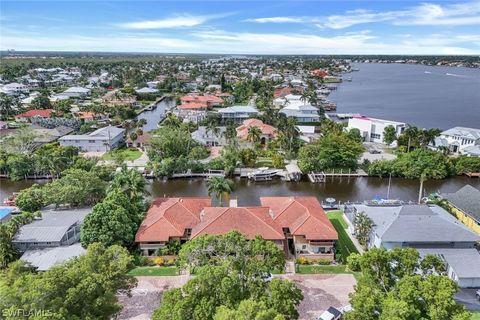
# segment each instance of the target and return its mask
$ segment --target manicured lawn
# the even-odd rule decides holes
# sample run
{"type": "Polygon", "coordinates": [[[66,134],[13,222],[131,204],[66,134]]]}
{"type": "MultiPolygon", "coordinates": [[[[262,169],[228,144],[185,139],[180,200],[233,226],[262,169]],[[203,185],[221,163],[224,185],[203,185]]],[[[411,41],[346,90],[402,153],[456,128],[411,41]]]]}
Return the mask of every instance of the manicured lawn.
{"type": "Polygon", "coordinates": [[[352,273],[346,271],[346,266],[344,265],[297,265],[297,273],[304,274],[333,274],[352,273]]]}
{"type": "Polygon", "coordinates": [[[337,248],[337,255],[340,254],[342,258],[341,261],[345,262],[347,257],[352,253],[358,253],[357,249],[351,240],[345,229],[349,226],[347,224],[344,220],[340,211],[333,211],[328,213],[329,218],[337,232],[339,237],[336,248],[337,248]]]}
{"type": "Polygon", "coordinates": [[[472,317],[471,320],[480,320],[480,312],[474,312],[472,317]]]}
{"type": "Polygon", "coordinates": [[[124,149],[120,149],[118,150],[112,151],[103,155],[102,159],[105,160],[114,160],[114,154],[122,154],[127,161],[132,161],[138,159],[142,154],[142,152],[137,150],[124,149]]]}
{"type": "Polygon", "coordinates": [[[177,267],[159,267],[153,266],[151,267],[137,267],[129,271],[128,274],[134,276],[174,276],[178,275],[178,271],[179,271],[177,267]]]}

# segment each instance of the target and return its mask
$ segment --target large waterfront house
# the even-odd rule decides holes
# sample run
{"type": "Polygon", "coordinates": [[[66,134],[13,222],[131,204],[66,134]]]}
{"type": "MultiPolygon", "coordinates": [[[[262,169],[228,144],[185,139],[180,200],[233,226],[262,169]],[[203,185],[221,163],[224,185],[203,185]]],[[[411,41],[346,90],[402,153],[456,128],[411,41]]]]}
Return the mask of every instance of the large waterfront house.
{"type": "Polygon", "coordinates": [[[259,236],[267,240],[273,241],[289,255],[302,256],[307,258],[333,260],[335,243],[338,238],[337,234],[318,201],[315,197],[260,197],[261,206],[253,207],[238,207],[233,204],[228,207],[212,207],[210,197],[197,197],[195,198],[161,198],[154,200],[143,221],[136,235],[135,239],[144,255],[149,256],[154,254],[157,249],[162,248],[170,241],[175,240],[184,242],[206,234],[219,235],[234,230],[238,231],[250,239],[259,236]]]}
{"type": "Polygon", "coordinates": [[[480,286],[480,255],[475,246],[480,240],[480,236],[476,234],[441,207],[433,205],[376,206],[362,205],[353,205],[345,207],[345,214],[349,223],[349,232],[355,234],[353,223],[356,214],[363,211],[374,223],[368,244],[369,248],[381,248],[392,249],[396,247],[417,249],[422,254],[433,254],[439,256],[445,262],[449,276],[458,283],[460,287],[469,287],[480,286]]]}
{"type": "Polygon", "coordinates": [[[29,87],[26,85],[19,83],[11,83],[3,85],[1,88],[0,87],[2,93],[4,93],[8,95],[12,95],[24,93],[28,93],[29,91],[29,87]]]}
{"type": "Polygon", "coordinates": [[[76,256],[84,252],[79,243],[80,237],[80,229],[84,219],[89,212],[91,212],[92,208],[81,208],[62,210],[55,210],[51,208],[46,208],[40,211],[41,217],[34,220],[30,223],[22,226],[14,237],[12,241],[22,254],[21,259],[29,262],[39,270],[46,270],[59,263],[76,256]]]}
{"type": "Polygon", "coordinates": [[[463,154],[480,156],[480,129],[469,128],[463,127],[455,127],[442,132],[439,137],[435,138],[433,145],[430,146],[431,148],[436,149],[443,147],[448,149],[452,153],[458,153],[463,154]]]}
{"type": "Polygon", "coordinates": [[[480,191],[472,186],[467,184],[463,187],[454,193],[450,193],[442,194],[442,197],[448,201],[449,209],[454,215],[468,227],[475,232],[480,235],[480,191]]]}
{"type": "Polygon", "coordinates": [[[405,123],[387,120],[372,118],[361,116],[354,116],[348,120],[348,124],[347,129],[358,129],[362,138],[364,142],[369,142],[384,143],[384,131],[386,127],[393,126],[397,137],[404,131],[406,127],[405,123]]]}
{"type": "Polygon", "coordinates": [[[225,137],[226,127],[222,126],[216,127],[216,131],[210,130],[205,126],[199,126],[198,129],[191,134],[191,138],[203,145],[208,147],[215,146],[222,146],[226,145],[226,141],[225,137]]]}
{"type": "Polygon", "coordinates": [[[258,114],[258,110],[255,108],[251,106],[231,106],[233,107],[229,107],[223,108],[218,110],[218,112],[221,116],[224,121],[242,122],[242,121],[252,117],[257,114],[258,114]]]}
{"type": "Polygon", "coordinates": [[[306,104],[289,104],[279,111],[284,114],[288,117],[292,117],[296,119],[297,123],[302,123],[319,122],[320,120],[319,109],[314,106],[306,104]]]}
{"type": "Polygon", "coordinates": [[[185,104],[192,103],[204,105],[206,108],[210,108],[215,106],[219,106],[224,102],[222,98],[216,96],[210,95],[201,96],[195,95],[185,95],[180,98],[182,104],[185,104]]]}
{"type": "Polygon", "coordinates": [[[251,127],[257,127],[260,131],[260,144],[264,145],[273,139],[277,137],[279,131],[274,127],[270,125],[263,123],[261,120],[252,118],[253,119],[248,119],[243,121],[242,125],[236,127],[237,137],[242,140],[248,140],[249,136],[249,131],[251,127]]]}
{"type": "Polygon", "coordinates": [[[67,135],[62,137],[58,140],[62,146],[73,146],[78,148],[82,151],[89,152],[106,152],[116,148],[124,141],[124,135],[125,129],[118,128],[114,126],[108,126],[96,130],[88,134],[78,135],[67,135]]]}

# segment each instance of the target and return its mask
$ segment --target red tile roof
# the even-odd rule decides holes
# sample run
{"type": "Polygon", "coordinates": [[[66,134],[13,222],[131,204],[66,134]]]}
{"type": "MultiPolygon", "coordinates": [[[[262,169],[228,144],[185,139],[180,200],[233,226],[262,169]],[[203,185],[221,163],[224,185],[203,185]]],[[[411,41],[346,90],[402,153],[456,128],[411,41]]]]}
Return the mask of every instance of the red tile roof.
{"type": "Polygon", "coordinates": [[[200,222],[200,212],[203,208],[211,205],[211,199],[208,197],[198,197],[196,198],[159,198],[154,200],[136,234],[135,241],[139,242],[160,241],[168,241],[170,237],[179,237],[183,236],[186,228],[191,228],[200,222]]]}
{"type": "Polygon", "coordinates": [[[274,214],[274,220],[283,227],[288,227],[293,235],[304,235],[307,240],[334,240],[338,239],[338,235],[317,199],[314,197],[261,197],[260,199],[262,206],[270,207],[274,214]]]}
{"type": "Polygon", "coordinates": [[[206,234],[218,235],[226,233],[233,230],[239,231],[248,239],[254,239],[257,235],[268,240],[282,240],[285,238],[281,227],[275,223],[269,213],[269,208],[265,207],[207,207],[201,214],[201,222],[195,226],[192,230],[191,238],[206,234]]]}
{"type": "Polygon", "coordinates": [[[183,103],[194,102],[200,103],[211,104],[219,104],[223,103],[223,99],[220,98],[215,96],[195,96],[188,95],[181,97],[182,104],[183,103]]]}
{"type": "Polygon", "coordinates": [[[183,103],[177,106],[178,109],[205,109],[208,107],[206,103],[194,102],[186,102],[188,103],[183,103]]]}
{"type": "Polygon", "coordinates": [[[243,124],[236,128],[237,133],[237,137],[241,138],[242,139],[247,139],[248,133],[248,129],[253,126],[258,127],[261,131],[263,135],[266,135],[274,137],[277,136],[277,129],[274,127],[267,124],[264,124],[261,120],[257,119],[248,119],[243,122],[243,124]]]}
{"type": "Polygon", "coordinates": [[[23,118],[29,118],[34,117],[36,116],[45,118],[49,118],[52,112],[54,112],[54,110],[52,109],[34,109],[17,115],[14,117],[23,118]]]}

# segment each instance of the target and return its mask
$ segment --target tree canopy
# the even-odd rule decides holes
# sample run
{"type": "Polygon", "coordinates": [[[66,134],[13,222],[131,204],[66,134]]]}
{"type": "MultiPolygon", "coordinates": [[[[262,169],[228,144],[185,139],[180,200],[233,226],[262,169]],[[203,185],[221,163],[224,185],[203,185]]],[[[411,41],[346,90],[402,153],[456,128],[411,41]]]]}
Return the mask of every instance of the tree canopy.
{"type": "Polygon", "coordinates": [[[470,313],[453,299],[453,294],[458,291],[458,286],[454,281],[443,275],[438,275],[445,272],[445,266],[439,257],[427,256],[421,260],[417,250],[410,248],[405,249],[397,248],[392,250],[380,249],[375,248],[362,255],[356,254],[349,255],[348,265],[351,270],[361,272],[354,293],[349,297],[353,310],[346,315],[346,320],[385,320],[389,319],[402,320],[424,319],[429,320],[470,320],[470,313]]]}
{"type": "Polygon", "coordinates": [[[27,311],[44,310],[45,314],[34,318],[37,319],[69,319],[73,320],[96,319],[109,319],[121,310],[122,306],[117,302],[116,291],[122,289],[128,291],[136,285],[136,279],[125,274],[132,266],[132,259],[126,249],[118,246],[104,247],[99,244],[92,244],[85,254],[41,273],[37,273],[23,261],[14,262],[4,271],[0,278],[0,307],[6,320],[17,319],[15,311],[22,309],[27,311]]]}
{"type": "Polygon", "coordinates": [[[179,266],[195,268],[195,277],[181,288],[169,290],[165,292],[160,308],[156,310],[152,318],[156,320],[211,319],[221,320],[228,319],[254,319],[270,319],[277,320],[298,318],[296,307],[303,298],[301,291],[291,281],[276,279],[267,282],[261,277],[262,273],[270,271],[276,268],[283,267],[284,261],[283,251],[272,242],[258,238],[249,241],[236,231],[220,236],[207,235],[196,238],[183,245],[179,253],[179,266]]]}

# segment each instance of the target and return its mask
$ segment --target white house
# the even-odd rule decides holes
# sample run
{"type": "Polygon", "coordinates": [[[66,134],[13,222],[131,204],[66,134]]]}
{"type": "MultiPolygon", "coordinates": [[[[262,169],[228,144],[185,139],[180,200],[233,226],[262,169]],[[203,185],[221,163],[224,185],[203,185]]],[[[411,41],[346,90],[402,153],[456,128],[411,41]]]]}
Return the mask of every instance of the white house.
{"type": "Polygon", "coordinates": [[[279,111],[284,114],[288,117],[294,117],[298,123],[303,123],[316,122],[320,121],[320,116],[318,112],[320,110],[316,107],[311,105],[299,104],[286,104],[288,105],[279,111]]]}
{"type": "Polygon", "coordinates": [[[135,93],[142,94],[155,94],[159,92],[159,90],[157,89],[152,88],[148,87],[145,87],[140,89],[134,90],[137,92],[135,93]]]}
{"type": "Polygon", "coordinates": [[[83,151],[88,152],[106,152],[115,148],[119,146],[124,139],[124,135],[125,129],[118,128],[114,126],[108,126],[96,130],[88,134],[82,135],[67,135],[62,137],[58,140],[62,146],[73,146],[78,148],[83,151]]]}
{"type": "Polygon", "coordinates": [[[455,127],[442,132],[440,136],[435,139],[434,143],[431,147],[435,149],[441,147],[446,147],[453,153],[463,153],[467,154],[476,155],[473,151],[477,149],[480,144],[480,129],[469,128],[463,127],[455,127]]]}
{"type": "Polygon", "coordinates": [[[384,133],[385,128],[389,126],[394,126],[397,137],[405,130],[406,125],[405,123],[373,118],[370,118],[362,116],[354,116],[348,120],[348,124],[347,129],[349,130],[354,128],[359,130],[364,142],[372,142],[383,143],[384,133]]]}
{"type": "Polygon", "coordinates": [[[3,93],[10,95],[12,94],[25,93],[29,92],[29,87],[23,84],[17,83],[8,83],[10,84],[6,84],[1,88],[3,93]]]}
{"type": "Polygon", "coordinates": [[[232,120],[235,122],[241,122],[246,119],[250,118],[258,113],[257,109],[251,106],[234,106],[230,107],[224,108],[218,110],[218,112],[222,117],[223,120],[232,120]]]}
{"type": "Polygon", "coordinates": [[[87,96],[90,92],[90,89],[81,87],[70,87],[61,94],[63,96],[67,96],[71,98],[83,98],[87,96]]]}

